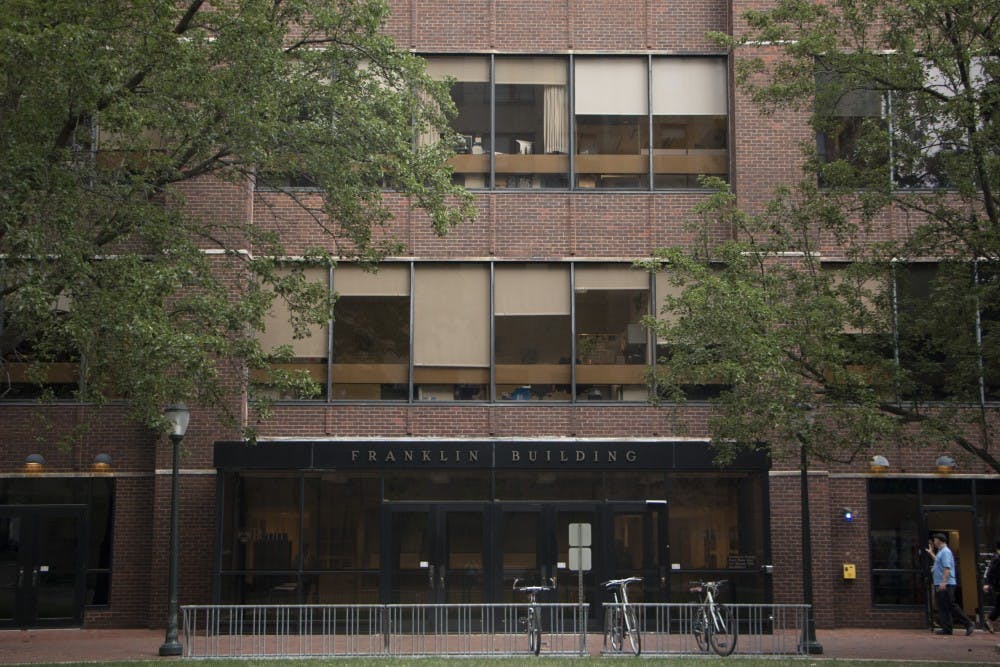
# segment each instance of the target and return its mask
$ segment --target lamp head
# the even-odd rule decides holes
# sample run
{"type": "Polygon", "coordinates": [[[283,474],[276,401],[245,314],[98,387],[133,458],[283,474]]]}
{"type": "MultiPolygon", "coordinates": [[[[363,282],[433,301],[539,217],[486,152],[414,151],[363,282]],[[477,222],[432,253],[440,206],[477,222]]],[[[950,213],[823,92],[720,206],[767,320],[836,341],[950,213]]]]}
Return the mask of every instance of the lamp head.
{"type": "Polygon", "coordinates": [[[936,458],[935,465],[938,473],[947,474],[954,472],[956,465],[954,458],[946,454],[944,454],[936,458]]]}
{"type": "Polygon", "coordinates": [[[849,523],[852,522],[855,515],[852,509],[844,507],[842,510],[842,514],[844,521],[849,523]]]}
{"type": "Polygon", "coordinates": [[[94,457],[93,464],[93,468],[100,471],[104,471],[110,469],[113,463],[113,460],[110,454],[104,453],[99,453],[94,457]]]}
{"type": "Polygon", "coordinates": [[[190,419],[190,414],[187,406],[183,403],[173,404],[167,407],[164,414],[171,427],[169,435],[181,437],[185,435],[190,419]]]}
{"type": "Polygon", "coordinates": [[[869,462],[870,470],[871,472],[878,473],[885,472],[889,467],[889,462],[885,456],[879,455],[874,455],[869,462]]]}
{"type": "Polygon", "coordinates": [[[40,454],[34,453],[27,456],[25,460],[25,465],[29,471],[39,471],[45,464],[45,458],[40,454]]]}

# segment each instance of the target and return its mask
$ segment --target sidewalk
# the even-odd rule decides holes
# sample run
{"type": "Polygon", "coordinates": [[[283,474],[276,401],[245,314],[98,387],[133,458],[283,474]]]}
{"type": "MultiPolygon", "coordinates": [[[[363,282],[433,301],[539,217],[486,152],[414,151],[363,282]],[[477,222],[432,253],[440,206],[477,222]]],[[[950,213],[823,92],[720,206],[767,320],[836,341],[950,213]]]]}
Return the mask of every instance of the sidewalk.
{"type": "MultiPolygon", "coordinates": [[[[952,636],[935,636],[927,630],[838,629],[817,631],[817,639],[824,649],[823,656],[810,656],[810,661],[826,659],[868,659],[917,660],[940,664],[952,662],[1000,664],[1000,635],[978,631],[968,638],[960,632],[952,636]]],[[[132,660],[150,660],[171,661],[177,658],[160,658],[157,651],[164,638],[164,630],[103,630],[62,629],[58,630],[0,630],[0,664],[60,663],[73,662],[102,662],[132,660]]]]}

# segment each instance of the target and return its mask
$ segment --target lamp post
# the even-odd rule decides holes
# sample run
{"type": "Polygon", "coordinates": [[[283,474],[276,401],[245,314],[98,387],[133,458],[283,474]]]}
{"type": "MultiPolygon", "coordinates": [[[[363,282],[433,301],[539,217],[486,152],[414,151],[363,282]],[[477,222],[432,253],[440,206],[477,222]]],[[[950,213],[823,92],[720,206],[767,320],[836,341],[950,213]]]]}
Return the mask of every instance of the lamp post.
{"type": "MultiPolygon", "coordinates": [[[[799,433],[800,447],[800,475],[801,519],[801,539],[803,602],[807,605],[805,623],[800,652],[811,655],[818,655],[823,653],[823,649],[817,640],[815,634],[815,623],[813,605],[812,576],[811,533],[809,504],[808,475],[807,438],[799,433]]],[[[805,406],[807,423],[813,424],[812,406],[805,406]]]]}
{"type": "Polygon", "coordinates": [[[177,404],[166,407],[165,416],[171,427],[170,438],[172,447],[171,506],[169,561],[167,628],[165,640],[159,649],[159,656],[177,656],[182,654],[182,646],[178,639],[177,599],[178,595],[179,526],[178,511],[178,477],[179,447],[188,426],[190,414],[185,404],[177,404]]]}

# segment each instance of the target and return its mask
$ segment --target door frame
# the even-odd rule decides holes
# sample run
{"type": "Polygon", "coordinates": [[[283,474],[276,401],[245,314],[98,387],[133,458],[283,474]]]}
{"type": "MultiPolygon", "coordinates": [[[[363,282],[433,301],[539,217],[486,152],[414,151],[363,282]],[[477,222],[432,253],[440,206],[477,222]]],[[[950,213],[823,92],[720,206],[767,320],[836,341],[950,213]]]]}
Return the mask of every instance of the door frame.
{"type": "Polygon", "coordinates": [[[16,628],[77,627],[82,625],[86,591],[86,567],[88,524],[88,506],[83,504],[45,505],[0,505],[0,516],[21,519],[21,537],[18,561],[18,572],[14,593],[14,617],[8,621],[0,620],[0,628],[16,628]],[[74,580],[72,614],[66,617],[38,618],[38,576],[46,571],[47,554],[41,552],[40,527],[43,518],[69,518],[75,520],[76,546],[73,573],[74,580]]]}
{"type": "Polygon", "coordinates": [[[382,532],[381,549],[382,575],[380,579],[380,599],[387,604],[392,602],[392,592],[398,573],[398,565],[394,557],[397,536],[393,534],[394,515],[405,513],[426,514],[428,522],[427,564],[429,603],[446,603],[447,569],[442,582],[441,563],[448,561],[447,526],[447,514],[455,512],[480,512],[483,518],[481,539],[484,589],[482,598],[486,602],[491,601],[494,593],[488,573],[494,569],[490,544],[492,532],[492,514],[489,501],[434,502],[393,501],[383,503],[382,508],[381,528],[382,532]]]}
{"type": "MultiPolygon", "coordinates": [[[[978,538],[976,528],[976,511],[972,505],[921,505],[920,512],[923,534],[928,535],[935,532],[943,532],[949,535],[949,547],[954,553],[957,567],[958,591],[962,597],[961,607],[969,618],[976,619],[983,606],[983,596],[979,580],[978,563],[978,538]],[[954,547],[954,538],[956,534],[961,537],[958,547],[954,547]]],[[[932,591],[927,592],[929,621],[933,624],[935,620],[932,591]]],[[[928,575],[927,582],[931,581],[928,575]]]]}

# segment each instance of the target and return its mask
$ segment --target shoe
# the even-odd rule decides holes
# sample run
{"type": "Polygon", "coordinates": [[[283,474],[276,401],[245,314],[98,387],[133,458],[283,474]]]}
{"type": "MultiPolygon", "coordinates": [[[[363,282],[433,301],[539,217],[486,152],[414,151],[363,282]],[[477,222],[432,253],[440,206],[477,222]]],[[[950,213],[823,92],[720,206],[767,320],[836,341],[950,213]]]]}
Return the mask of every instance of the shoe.
{"type": "Polygon", "coordinates": [[[995,632],[994,626],[990,620],[986,620],[985,625],[988,632],[992,634],[995,632]]]}
{"type": "Polygon", "coordinates": [[[966,627],[965,632],[966,636],[969,636],[973,634],[975,628],[973,624],[971,624],[966,627]]]}
{"type": "Polygon", "coordinates": [[[937,635],[952,635],[953,633],[951,630],[937,629],[934,634],[937,635]]]}

